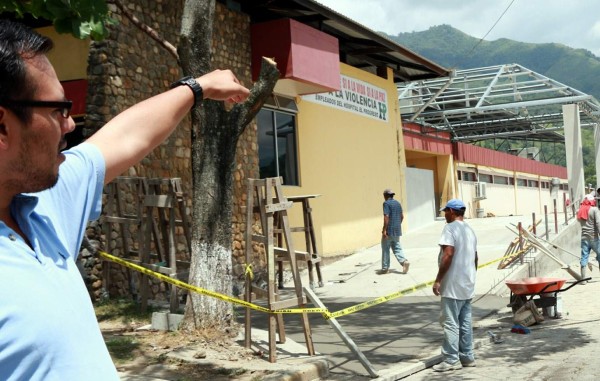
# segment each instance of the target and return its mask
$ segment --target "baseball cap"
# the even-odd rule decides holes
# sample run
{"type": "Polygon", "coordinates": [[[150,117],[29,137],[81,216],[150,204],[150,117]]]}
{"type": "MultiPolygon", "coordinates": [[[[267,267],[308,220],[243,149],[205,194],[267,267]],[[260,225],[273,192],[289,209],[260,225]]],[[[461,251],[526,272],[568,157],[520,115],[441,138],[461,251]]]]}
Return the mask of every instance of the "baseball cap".
{"type": "Polygon", "coordinates": [[[395,195],[395,193],[390,189],[388,188],[384,190],[383,193],[384,194],[395,195]]]}
{"type": "Polygon", "coordinates": [[[455,210],[466,209],[464,202],[459,199],[450,199],[444,207],[440,209],[440,211],[444,211],[449,208],[455,210]]]}

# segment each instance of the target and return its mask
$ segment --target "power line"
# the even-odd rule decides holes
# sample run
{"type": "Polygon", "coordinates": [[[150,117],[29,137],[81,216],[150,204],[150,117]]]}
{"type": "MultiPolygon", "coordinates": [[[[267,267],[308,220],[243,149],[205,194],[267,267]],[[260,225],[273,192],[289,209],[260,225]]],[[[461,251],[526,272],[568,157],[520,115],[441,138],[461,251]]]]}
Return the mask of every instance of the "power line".
{"type": "Polygon", "coordinates": [[[506,13],[515,1],[516,0],[512,0],[511,2],[503,12],[492,26],[488,31],[473,47],[467,54],[467,56],[470,56],[471,54],[487,36],[494,28],[506,13]]]}

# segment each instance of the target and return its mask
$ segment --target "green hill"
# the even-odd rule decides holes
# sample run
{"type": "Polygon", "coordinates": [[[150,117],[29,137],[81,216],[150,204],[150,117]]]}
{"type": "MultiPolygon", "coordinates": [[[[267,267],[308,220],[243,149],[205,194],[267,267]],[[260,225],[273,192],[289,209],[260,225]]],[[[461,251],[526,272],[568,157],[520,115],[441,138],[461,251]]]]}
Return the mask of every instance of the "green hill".
{"type": "Polygon", "coordinates": [[[600,99],[600,59],[585,49],[574,49],[561,44],[553,43],[536,44],[532,43],[525,43],[507,39],[500,39],[493,41],[481,41],[477,38],[468,35],[448,25],[439,25],[420,32],[401,33],[395,36],[385,35],[389,38],[437,63],[449,68],[463,69],[516,63],[564,84],[600,99]]]}

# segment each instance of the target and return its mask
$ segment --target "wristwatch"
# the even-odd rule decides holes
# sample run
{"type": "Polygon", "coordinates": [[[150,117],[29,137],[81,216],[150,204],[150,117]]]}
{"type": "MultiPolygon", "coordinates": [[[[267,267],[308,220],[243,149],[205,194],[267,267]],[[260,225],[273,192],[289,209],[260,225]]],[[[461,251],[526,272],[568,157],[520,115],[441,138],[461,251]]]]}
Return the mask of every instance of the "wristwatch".
{"type": "Polygon", "coordinates": [[[188,86],[193,92],[194,96],[194,107],[199,106],[203,100],[203,90],[196,80],[191,76],[186,76],[172,83],[170,87],[172,89],[179,86],[184,85],[188,86]]]}

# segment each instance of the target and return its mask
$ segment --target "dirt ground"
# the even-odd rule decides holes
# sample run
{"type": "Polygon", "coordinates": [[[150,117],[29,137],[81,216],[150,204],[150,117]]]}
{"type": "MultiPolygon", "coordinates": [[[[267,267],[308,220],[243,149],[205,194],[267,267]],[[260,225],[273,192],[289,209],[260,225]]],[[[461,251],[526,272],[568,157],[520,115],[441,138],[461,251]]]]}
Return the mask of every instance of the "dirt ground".
{"type": "MultiPolygon", "coordinates": [[[[95,306],[96,314],[109,351],[118,371],[127,375],[143,375],[171,381],[184,381],[207,380],[217,381],[226,380],[259,381],[273,372],[267,359],[268,355],[260,351],[246,348],[237,343],[232,337],[210,333],[188,333],[155,331],[144,328],[150,325],[151,313],[143,314],[138,313],[138,306],[130,300],[112,300],[95,306]],[[170,358],[169,353],[183,348],[192,348],[198,352],[193,356],[199,360],[199,365],[170,358]]],[[[324,258],[322,264],[327,265],[344,257],[344,256],[324,258]]],[[[240,326],[239,331],[244,329],[240,326]]]]}
{"type": "Polygon", "coordinates": [[[116,367],[118,371],[127,376],[146,376],[175,381],[182,381],[209,380],[216,381],[227,380],[258,381],[272,372],[268,370],[256,370],[265,360],[261,358],[264,354],[240,346],[233,338],[212,333],[191,333],[154,331],[147,328],[149,321],[142,319],[126,322],[121,319],[100,319],[100,327],[116,367]],[[196,352],[194,356],[200,363],[196,364],[174,359],[167,354],[182,348],[191,348],[196,352]]]}

